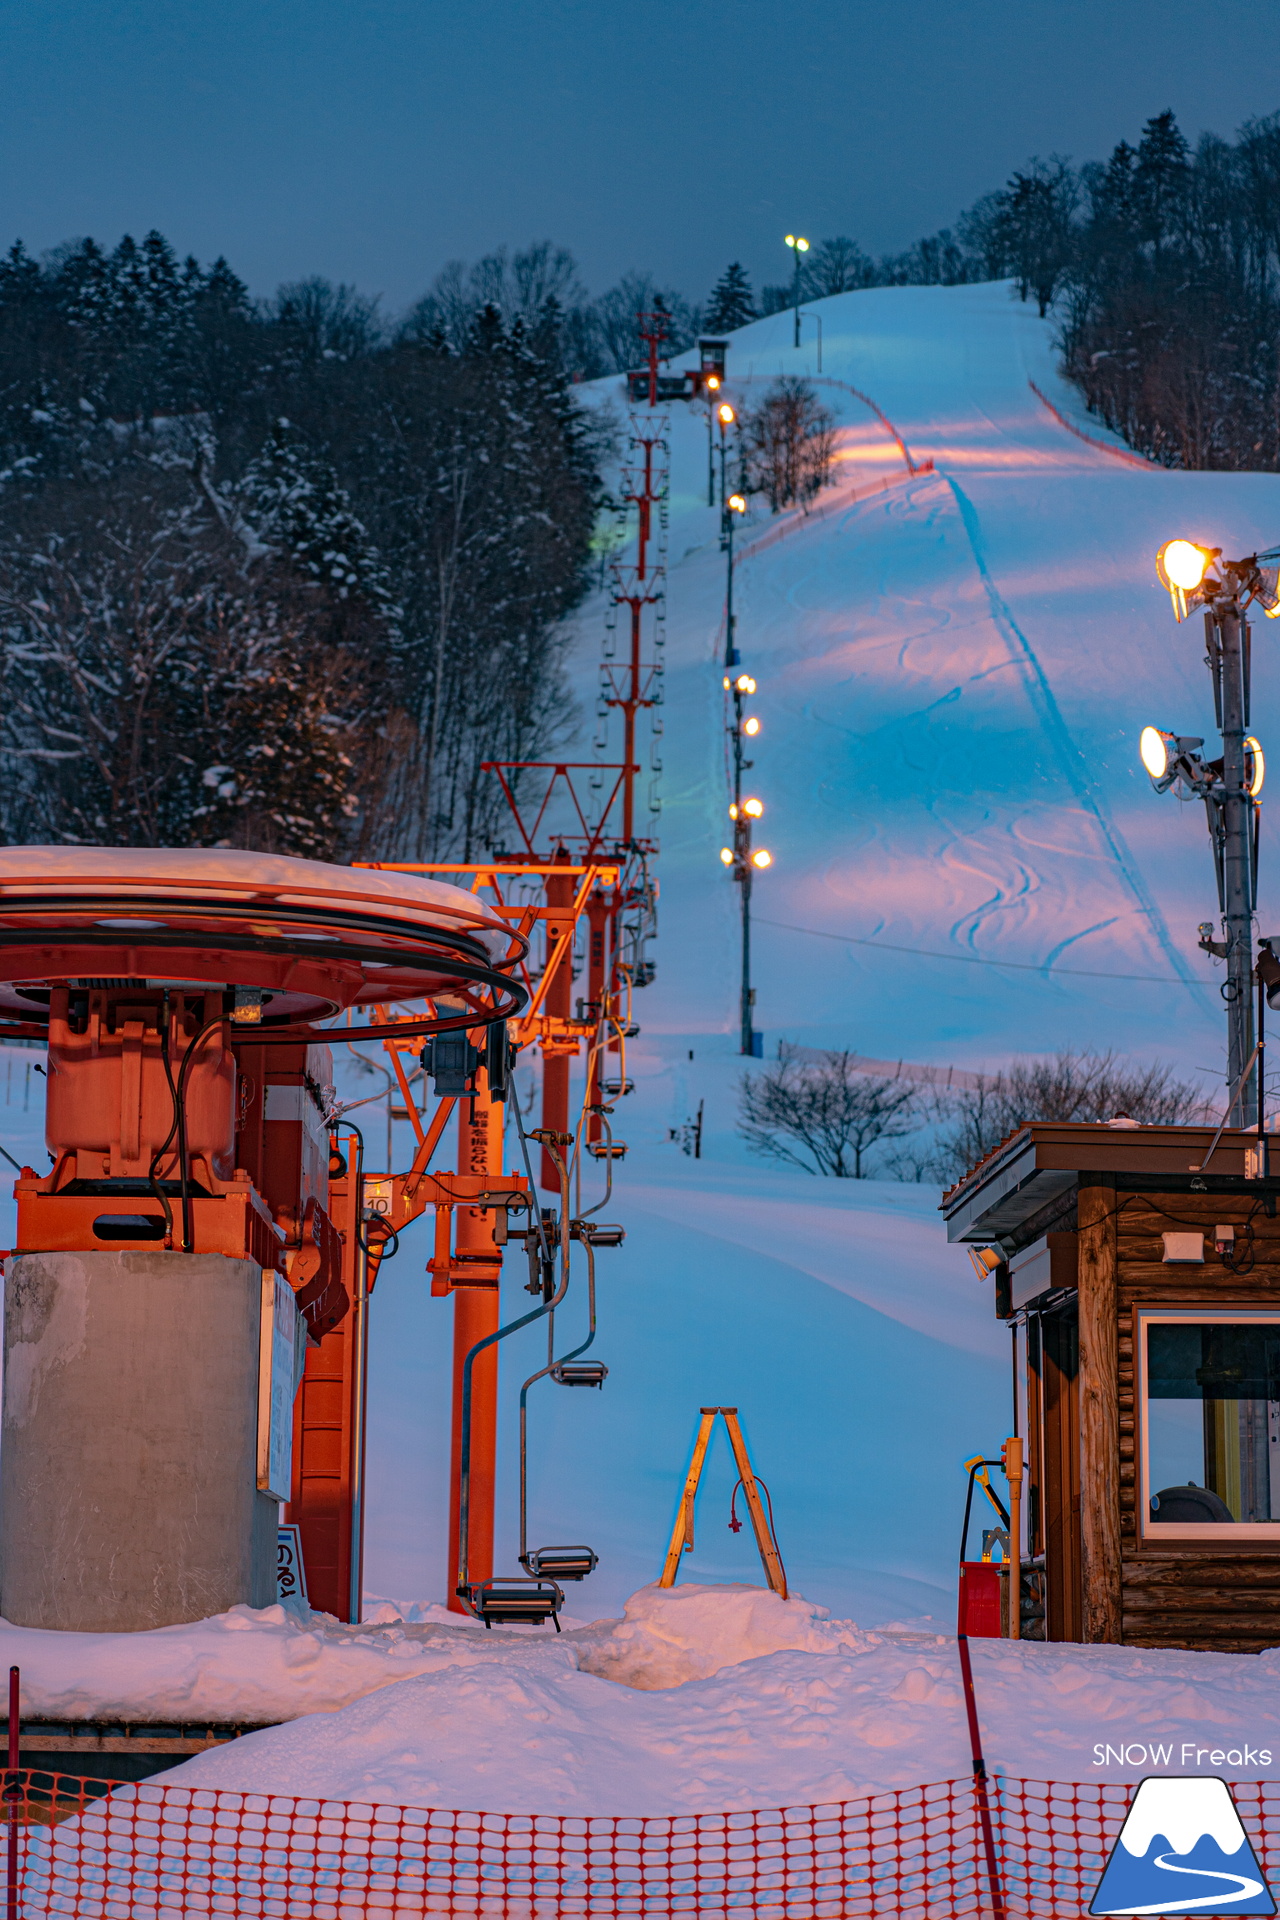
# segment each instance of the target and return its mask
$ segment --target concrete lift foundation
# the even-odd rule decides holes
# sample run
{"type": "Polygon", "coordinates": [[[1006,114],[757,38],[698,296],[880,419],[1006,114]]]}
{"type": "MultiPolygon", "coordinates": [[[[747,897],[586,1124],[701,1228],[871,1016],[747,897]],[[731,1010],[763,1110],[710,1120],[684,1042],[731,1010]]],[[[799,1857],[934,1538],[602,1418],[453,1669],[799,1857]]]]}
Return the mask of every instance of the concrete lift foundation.
{"type": "Polygon", "coordinates": [[[19,1626],[74,1631],[137,1631],[203,1619],[240,1603],[262,1608],[275,1601],[279,1502],[257,1490],[262,1269],[250,1260],[208,1253],[102,1251],[28,1254],[9,1260],[5,1291],[3,1430],[0,1446],[0,1615],[19,1626]]]}

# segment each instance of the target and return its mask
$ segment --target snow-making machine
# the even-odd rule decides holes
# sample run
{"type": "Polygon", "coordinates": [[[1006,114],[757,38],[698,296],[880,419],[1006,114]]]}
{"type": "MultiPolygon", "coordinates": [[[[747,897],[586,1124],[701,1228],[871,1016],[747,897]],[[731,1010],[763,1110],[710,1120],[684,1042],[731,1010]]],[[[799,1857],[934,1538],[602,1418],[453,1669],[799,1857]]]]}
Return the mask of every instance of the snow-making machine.
{"type": "MultiPolygon", "coordinates": [[[[0,1613],[20,1626],[103,1631],[145,1629],[275,1600],[280,1502],[301,1528],[311,1601],[345,1618],[358,1603],[366,1300],[390,1227],[363,1171],[359,1131],[333,1119],[331,1046],[342,1041],[457,1033],[481,1040],[528,998],[511,973],[528,949],[524,935],[477,895],[431,879],[237,851],[11,847],[0,850],[0,1037],[48,1044],[47,1171],[24,1167],[16,1184],[17,1240],[6,1265],[3,1443],[0,1447],[0,1613]]],[[[484,1169],[431,1195],[440,1208],[489,1199],[484,1169]]]]}

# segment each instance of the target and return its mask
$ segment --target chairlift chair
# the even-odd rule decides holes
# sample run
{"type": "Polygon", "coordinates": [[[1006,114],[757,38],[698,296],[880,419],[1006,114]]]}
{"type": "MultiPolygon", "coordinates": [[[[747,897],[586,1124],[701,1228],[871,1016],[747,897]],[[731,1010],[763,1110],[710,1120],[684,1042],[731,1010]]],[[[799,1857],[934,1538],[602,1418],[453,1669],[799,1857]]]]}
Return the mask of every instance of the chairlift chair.
{"type": "Polygon", "coordinates": [[[625,1230],[620,1224],[597,1222],[586,1217],[570,1222],[570,1236],[572,1240],[589,1241],[593,1247],[620,1247],[625,1239],[625,1230]]]}
{"type": "Polygon", "coordinates": [[[524,1563],[533,1576],[559,1582],[581,1580],[593,1571],[598,1563],[598,1555],[587,1546],[553,1546],[533,1550],[527,1554],[524,1563]]]}
{"type": "Polygon", "coordinates": [[[629,1078],[602,1080],[601,1087],[602,1092],[611,1099],[626,1096],[633,1092],[635,1084],[633,1080],[629,1078]]]}
{"type": "Polygon", "coordinates": [[[562,1362],[552,1366],[549,1371],[551,1379],[557,1384],[569,1387],[585,1387],[602,1388],[609,1370],[603,1363],[593,1362],[573,1364],[562,1362]]]}
{"type": "MultiPolygon", "coordinates": [[[[482,1339],[466,1354],[463,1365],[459,1486],[459,1565],[455,1593],[469,1612],[489,1629],[495,1624],[544,1624],[549,1618],[557,1632],[561,1632],[558,1616],[564,1594],[555,1579],[545,1576],[496,1576],[474,1581],[468,1575],[468,1554],[471,1470],[470,1443],[473,1397],[473,1368],[480,1353],[543,1316],[554,1326],[554,1308],[563,1300],[569,1282],[568,1178],[566,1166],[556,1147],[570,1137],[541,1132],[535,1135],[547,1146],[560,1172],[562,1198],[560,1243],[561,1269],[559,1284],[544,1303],[482,1339]]],[[[517,1101],[515,1113],[527,1170],[533,1177],[517,1101]]],[[[522,1399],[522,1511],[521,1564],[526,1564],[523,1533],[523,1403],[522,1399]]],[[[544,1254],[550,1255],[543,1222],[539,1224],[544,1254]]]]}
{"type": "Polygon", "coordinates": [[[586,1341],[557,1360],[554,1356],[554,1316],[549,1316],[548,1364],[523,1383],[519,1403],[520,1463],[519,1516],[520,1538],[519,1560],[531,1576],[563,1580],[581,1580],[595,1570],[599,1558],[591,1548],[582,1545],[527,1548],[527,1403],[530,1386],[548,1376],[558,1385],[602,1388],[609,1368],[600,1362],[580,1362],[579,1357],[594,1341],[596,1329],[596,1306],[594,1245],[621,1245],[622,1228],[595,1222],[586,1216],[567,1222],[568,1182],[565,1176],[562,1191],[564,1245],[574,1239],[585,1247],[588,1266],[588,1331],[586,1341]]]}
{"type": "Polygon", "coordinates": [[[606,1141],[593,1141],[587,1143],[587,1151],[594,1159],[617,1160],[625,1157],[628,1149],[626,1143],[610,1139],[606,1141]]]}
{"type": "MultiPolygon", "coordinates": [[[[548,1576],[551,1570],[549,1565],[545,1572],[534,1567],[535,1578],[497,1576],[485,1581],[470,1582],[457,1588],[458,1596],[473,1616],[483,1621],[487,1631],[495,1624],[542,1624],[550,1618],[558,1634],[561,1630],[558,1615],[564,1596],[556,1580],[548,1576]]],[[[589,1552],[589,1549],[569,1549],[560,1552],[589,1552]]],[[[563,1577],[580,1578],[581,1574],[573,1573],[563,1577]]]]}

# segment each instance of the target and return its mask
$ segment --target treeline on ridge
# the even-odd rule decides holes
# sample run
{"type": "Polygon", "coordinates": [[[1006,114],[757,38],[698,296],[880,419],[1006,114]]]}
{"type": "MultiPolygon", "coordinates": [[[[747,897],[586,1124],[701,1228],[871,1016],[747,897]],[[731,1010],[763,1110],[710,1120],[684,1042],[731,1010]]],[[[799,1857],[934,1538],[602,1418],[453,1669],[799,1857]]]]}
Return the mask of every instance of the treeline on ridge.
{"type": "MultiPolygon", "coordinates": [[[[875,262],[850,238],[816,241],[802,260],[798,285],[803,300],[874,286],[963,284],[1013,278],[1021,295],[1056,320],[1065,373],[1082,391],[1090,410],[1146,456],[1171,467],[1274,470],[1280,466],[1280,114],[1246,121],[1233,143],[1206,132],[1192,149],[1170,110],[1149,119],[1135,147],[1122,139],[1106,162],[1033,159],[939,233],[875,262]]],[[[787,306],[795,283],[764,288],[758,308],[743,269],[735,263],[718,284],[704,318],[709,326],[731,326],[787,306]]]]}

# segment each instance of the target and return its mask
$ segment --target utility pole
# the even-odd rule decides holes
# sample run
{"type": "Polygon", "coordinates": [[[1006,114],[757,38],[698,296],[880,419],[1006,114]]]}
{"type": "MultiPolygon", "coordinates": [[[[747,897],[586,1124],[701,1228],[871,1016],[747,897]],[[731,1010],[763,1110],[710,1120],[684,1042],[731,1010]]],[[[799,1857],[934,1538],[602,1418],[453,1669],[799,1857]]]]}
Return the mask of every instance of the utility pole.
{"type": "Polygon", "coordinates": [[[1255,1057],[1253,923],[1257,902],[1259,801],[1264,761],[1259,743],[1249,735],[1251,640],[1246,611],[1255,600],[1268,612],[1279,609],[1280,549],[1234,561],[1224,560],[1220,550],[1176,539],[1165,544],[1157,557],[1157,573],[1172,595],[1176,618],[1181,622],[1193,607],[1202,607],[1216,721],[1222,737],[1222,759],[1207,763],[1199,752],[1204,740],[1148,727],[1142,733],[1141,756],[1157,792],[1176,787],[1204,800],[1216,867],[1222,939],[1215,939],[1212,922],[1199,927],[1200,949],[1226,961],[1226,978],[1221,989],[1227,1012],[1228,1125],[1247,1127],[1258,1112],[1260,1094],[1255,1057]]]}

